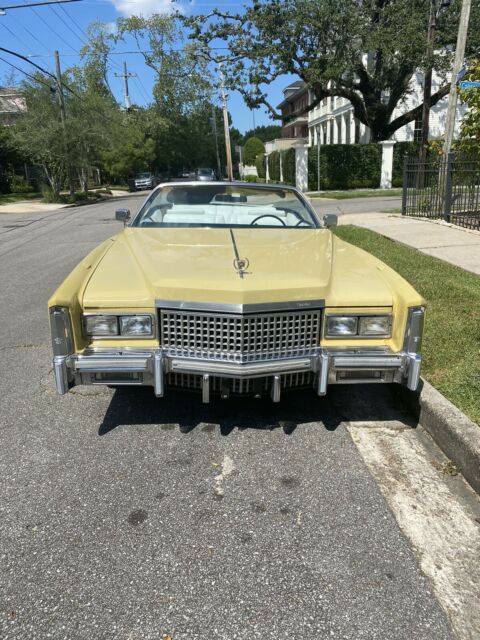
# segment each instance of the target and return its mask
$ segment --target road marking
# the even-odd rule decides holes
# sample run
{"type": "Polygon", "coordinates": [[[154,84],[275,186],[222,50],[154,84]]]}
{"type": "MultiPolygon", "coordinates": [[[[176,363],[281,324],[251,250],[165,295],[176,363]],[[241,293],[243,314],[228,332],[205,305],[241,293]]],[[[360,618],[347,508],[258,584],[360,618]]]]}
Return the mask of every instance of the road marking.
{"type": "Polygon", "coordinates": [[[421,441],[419,430],[408,429],[399,431],[386,428],[373,429],[349,424],[348,429],[354,442],[387,501],[401,529],[410,541],[423,572],[430,579],[435,595],[449,618],[458,640],[478,640],[480,627],[480,584],[478,572],[480,556],[480,527],[474,518],[480,502],[477,497],[460,477],[454,480],[444,475],[434,463],[439,456],[443,461],[443,454],[432,452],[421,441]],[[457,482],[462,483],[461,491],[456,491],[457,482]]]}
{"type": "Polygon", "coordinates": [[[233,461],[228,455],[225,455],[221,466],[222,468],[221,473],[214,477],[214,491],[216,495],[220,496],[224,496],[224,490],[223,483],[227,476],[230,475],[235,468],[233,461]]]}

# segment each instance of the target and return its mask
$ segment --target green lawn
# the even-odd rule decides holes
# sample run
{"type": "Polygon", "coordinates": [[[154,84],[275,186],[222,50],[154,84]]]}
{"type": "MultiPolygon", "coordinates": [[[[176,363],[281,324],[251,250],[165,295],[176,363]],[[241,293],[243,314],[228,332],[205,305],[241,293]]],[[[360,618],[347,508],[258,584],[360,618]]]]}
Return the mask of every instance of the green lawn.
{"type": "Polygon", "coordinates": [[[30,192],[26,193],[20,193],[0,194],[0,205],[13,203],[26,200],[37,199],[41,198],[43,194],[36,192],[30,192]]]}
{"type": "Polygon", "coordinates": [[[427,300],[427,313],[423,349],[422,375],[443,394],[473,420],[480,424],[480,277],[449,264],[399,244],[371,231],[348,225],[333,229],[337,236],[371,253],[394,269],[413,285],[427,300]]]}
{"type": "Polygon", "coordinates": [[[383,189],[363,190],[334,191],[309,192],[307,197],[314,198],[320,198],[339,199],[339,200],[352,198],[369,197],[399,197],[403,194],[401,189],[383,189]]]}

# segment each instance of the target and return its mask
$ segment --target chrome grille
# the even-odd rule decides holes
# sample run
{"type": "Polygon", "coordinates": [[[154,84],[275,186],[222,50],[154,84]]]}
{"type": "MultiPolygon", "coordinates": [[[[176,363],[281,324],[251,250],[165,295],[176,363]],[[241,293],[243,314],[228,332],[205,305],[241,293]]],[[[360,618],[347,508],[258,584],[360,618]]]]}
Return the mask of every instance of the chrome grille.
{"type": "Polygon", "coordinates": [[[161,309],[160,313],[161,345],[169,356],[202,358],[236,362],[247,362],[305,355],[313,352],[319,345],[320,310],[299,311],[244,315],[182,311],[161,309]]]}
{"type": "MultiPolygon", "coordinates": [[[[222,386],[226,386],[230,390],[233,395],[251,394],[257,391],[261,393],[267,393],[272,385],[271,377],[258,379],[247,378],[245,379],[224,379],[220,377],[212,377],[210,384],[212,393],[220,393],[222,386]]],[[[202,386],[202,377],[198,375],[173,373],[169,372],[166,381],[169,386],[200,391],[202,386]]],[[[314,373],[310,372],[304,372],[281,375],[281,385],[282,389],[289,389],[311,387],[314,379],[314,373]]]]}

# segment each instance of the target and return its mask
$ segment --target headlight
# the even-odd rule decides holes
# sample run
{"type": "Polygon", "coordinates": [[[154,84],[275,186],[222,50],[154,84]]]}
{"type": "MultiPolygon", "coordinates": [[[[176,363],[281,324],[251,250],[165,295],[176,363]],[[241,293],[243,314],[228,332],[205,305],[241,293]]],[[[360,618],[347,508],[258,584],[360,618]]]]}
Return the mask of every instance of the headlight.
{"type": "Polygon", "coordinates": [[[119,316],[120,326],[120,334],[126,336],[148,336],[152,335],[152,320],[151,316],[143,315],[137,316],[119,316]]]}
{"type": "Polygon", "coordinates": [[[357,334],[358,317],[353,316],[327,316],[327,325],[326,336],[353,336],[357,334]]]}
{"type": "Polygon", "coordinates": [[[84,317],[84,321],[85,333],[90,336],[114,336],[118,335],[118,323],[117,316],[111,315],[89,315],[84,317]]]}
{"type": "Polygon", "coordinates": [[[388,315],[374,315],[346,316],[326,315],[326,322],[325,337],[354,337],[391,337],[392,316],[388,315]]]}
{"type": "Polygon", "coordinates": [[[391,332],[391,316],[364,316],[359,318],[359,335],[364,336],[384,336],[382,337],[390,336],[391,332]]]}

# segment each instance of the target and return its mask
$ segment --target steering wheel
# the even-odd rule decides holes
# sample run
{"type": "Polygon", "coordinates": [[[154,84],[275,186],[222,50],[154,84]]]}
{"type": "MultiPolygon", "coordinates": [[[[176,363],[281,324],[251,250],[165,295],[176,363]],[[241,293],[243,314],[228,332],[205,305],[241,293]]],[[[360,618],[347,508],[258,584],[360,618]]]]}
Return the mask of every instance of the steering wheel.
{"type": "Polygon", "coordinates": [[[253,220],[250,224],[250,226],[253,226],[259,220],[263,218],[273,218],[277,220],[281,223],[282,226],[286,226],[284,221],[279,217],[273,214],[262,214],[253,220]]]}
{"type": "Polygon", "coordinates": [[[305,225],[309,228],[312,228],[312,225],[306,220],[303,219],[299,220],[297,224],[293,225],[296,227],[300,227],[301,225],[305,225]]]}

